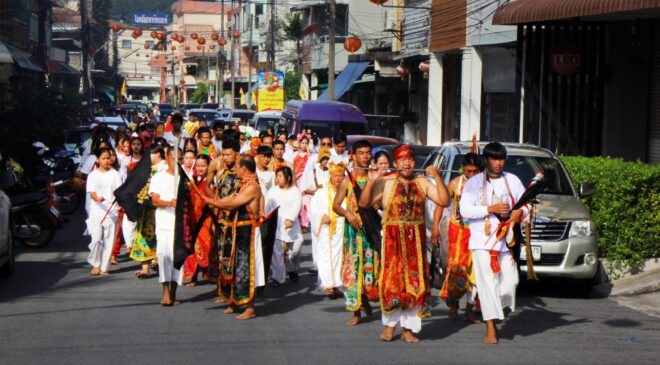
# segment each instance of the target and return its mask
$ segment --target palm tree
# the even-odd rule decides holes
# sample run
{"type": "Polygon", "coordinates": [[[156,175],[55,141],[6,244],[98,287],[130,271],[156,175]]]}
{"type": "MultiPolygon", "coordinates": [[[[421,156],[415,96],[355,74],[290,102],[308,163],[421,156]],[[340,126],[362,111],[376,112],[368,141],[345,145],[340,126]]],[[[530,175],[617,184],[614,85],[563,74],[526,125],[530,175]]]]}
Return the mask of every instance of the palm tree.
{"type": "Polygon", "coordinates": [[[303,30],[303,22],[302,17],[300,12],[293,12],[285,14],[286,23],[283,28],[285,39],[295,42],[297,54],[297,71],[301,73],[302,67],[302,52],[303,30]]]}

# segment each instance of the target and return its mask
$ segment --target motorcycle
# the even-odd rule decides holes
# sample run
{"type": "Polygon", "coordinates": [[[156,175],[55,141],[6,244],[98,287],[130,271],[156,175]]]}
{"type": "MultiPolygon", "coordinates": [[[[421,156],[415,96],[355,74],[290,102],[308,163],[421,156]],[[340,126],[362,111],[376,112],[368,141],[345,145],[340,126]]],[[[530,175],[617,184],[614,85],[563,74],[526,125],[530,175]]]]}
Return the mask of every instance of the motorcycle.
{"type": "MultiPolygon", "coordinates": [[[[49,244],[54,237],[57,224],[58,224],[59,212],[49,204],[49,197],[47,192],[34,192],[30,193],[16,194],[9,197],[12,205],[10,221],[12,236],[17,239],[25,246],[31,248],[40,248],[49,244]]],[[[9,170],[0,171],[0,188],[5,189],[10,188],[16,184],[16,176],[9,170]]]]}

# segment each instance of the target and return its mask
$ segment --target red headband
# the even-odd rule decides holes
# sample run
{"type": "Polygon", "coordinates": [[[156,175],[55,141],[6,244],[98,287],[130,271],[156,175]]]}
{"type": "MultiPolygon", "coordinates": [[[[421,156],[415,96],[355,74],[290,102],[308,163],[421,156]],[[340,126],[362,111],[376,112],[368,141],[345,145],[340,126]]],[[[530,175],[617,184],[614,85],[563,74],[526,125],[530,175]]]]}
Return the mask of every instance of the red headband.
{"type": "Polygon", "coordinates": [[[393,156],[394,160],[397,160],[405,158],[413,158],[414,160],[414,153],[411,147],[407,145],[402,145],[394,150],[393,152],[393,156]]]}

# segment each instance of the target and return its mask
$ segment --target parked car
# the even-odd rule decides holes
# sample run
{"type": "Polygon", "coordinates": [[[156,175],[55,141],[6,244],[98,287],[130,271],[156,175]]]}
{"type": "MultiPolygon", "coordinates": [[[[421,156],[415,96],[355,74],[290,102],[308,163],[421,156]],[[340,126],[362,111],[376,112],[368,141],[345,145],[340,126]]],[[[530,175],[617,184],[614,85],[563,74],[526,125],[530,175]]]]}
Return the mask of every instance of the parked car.
{"type": "Polygon", "coordinates": [[[158,104],[154,104],[157,105],[161,113],[161,118],[163,122],[165,120],[167,115],[174,113],[174,109],[171,104],[164,104],[160,103],[158,104]]]}
{"type": "Polygon", "coordinates": [[[220,106],[216,103],[205,103],[201,105],[201,108],[206,109],[218,109],[219,107],[220,106]]]}
{"type": "Polygon", "coordinates": [[[129,128],[127,121],[121,117],[115,116],[102,116],[98,117],[95,117],[95,121],[100,124],[102,124],[115,131],[119,129],[120,127],[129,128]]]}
{"type": "Polygon", "coordinates": [[[253,117],[252,122],[256,131],[260,132],[265,131],[270,128],[274,131],[277,127],[279,123],[281,116],[282,111],[265,111],[256,113],[253,117]]]}
{"type": "Polygon", "coordinates": [[[199,120],[205,120],[207,123],[207,125],[212,125],[214,121],[219,117],[215,109],[199,109],[191,109],[187,111],[186,119],[193,115],[199,120]]]}
{"type": "Polygon", "coordinates": [[[291,100],[286,104],[285,109],[282,113],[280,125],[285,127],[288,134],[298,134],[304,129],[310,129],[319,135],[333,135],[335,132],[340,131],[347,135],[362,135],[367,134],[368,130],[367,120],[361,111],[355,106],[350,104],[339,102],[311,101],[291,100]]]}
{"type": "Polygon", "coordinates": [[[200,104],[192,103],[182,103],[178,105],[177,110],[185,114],[186,111],[192,109],[198,109],[202,106],[200,104]]]}
{"type": "MultiPolygon", "coordinates": [[[[508,153],[505,171],[516,175],[522,182],[524,186],[528,186],[532,178],[543,168],[548,184],[538,197],[537,213],[531,230],[531,246],[534,259],[534,270],[539,277],[550,277],[582,280],[588,286],[592,285],[598,266],[598,249],[593,220],[588,209],[580,199],[593,195],[594,189],[590,184],[582,183],[574,187],[563,164],[551,151],[538,147],[524,144],[504,143],[508,153]]],[[[447,142],[433,152],[423,167],[433,164],[441,170],[446,184],[457,175],[463,158],[470,150],[471,142],[447,142]]],[[[523,249],[519,257],[519,266],[522,276],[526,273],[525,251],[523,249]]],[[[480,149],[485,146],[486,142],[479,142],[480,149]]]]}
{"type": "Polygon", "coordinates": [[[67,151],[70,151],[75,153],[72,157],[73,163],[76,165],[80,165],[81,161],[81,157],[84,151],[84,146],[92,137],[92,132],[89,126],[79,126],[74,128],[69,132],[67,134],[65,138],[64,147],[67,151]]]}
{"type": "Polygon", "coordinates": [[[13,240],[10,223],[11,202],[8,196],[0,189],[0,274],[4,276],[9,276],[15,271],[15,253],[13,245],[13,240]]]}

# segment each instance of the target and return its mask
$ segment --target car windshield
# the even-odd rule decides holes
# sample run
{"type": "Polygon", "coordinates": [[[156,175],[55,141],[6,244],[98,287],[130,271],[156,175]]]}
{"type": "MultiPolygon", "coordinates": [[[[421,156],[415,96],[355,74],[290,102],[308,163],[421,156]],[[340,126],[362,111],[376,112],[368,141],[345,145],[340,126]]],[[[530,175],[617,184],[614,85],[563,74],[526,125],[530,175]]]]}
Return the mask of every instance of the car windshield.
{"type": "Polygon", "coordinates": [[[302,129],[309,129],[321,136],[331,136],[335,134],[335,132],[341,130],[346,135],[366,134],[366,124],[360,123],[344,122],[328,121],[304,120],[302,123],[302,129]]]}
{"type": "Polygon", "coordinates": [[[217,116],[218,115],[214,112],[191,112],[190,115],[194,115],[198,120],[201,119],[203,119],[207,121],[214,121],[217,116]]]}
{"type": "Polygon", "coordinates": [[[234,111],[232,114],[232,118],[237,119],[244,119],[242,118],[248,119],[252,118],[254,115],[254,113],[250,112],[238,111],[234,111]]]}
{"type": "Polygon", "coordinates": [[[82,145],[88,140],[92,138],[92,134],[90,130],[74,130],[67,135],[66,142],[67,144],[71,144],[82,145]]]}
{"type": "MultiPolygon", "coordinates": [[[[546,194],[563,195],[574,195],[569,182],[568,177],[560,165],[558,160],[550,157],[524,156],[507,156],[507,158],[504,170],[517,176],[525,187],[529,185],[532,179],[537,173],[543,169],[548,184],[542,192],[546,194]]],[[[457,155],[454,161],[452,170],[458,171],[461,165],[464,155],[457,155]]],[[[452,172],[451,178],[458,176],[458,172],[452,172]]]]}
{"type": "Polygon", "coordinates": [[[273,128],[279,122],[279,118],[268,118],[260,117],[257,122],[255,129],[259,131],[264,131],[268,129],[269,128],[273,128]]]}

